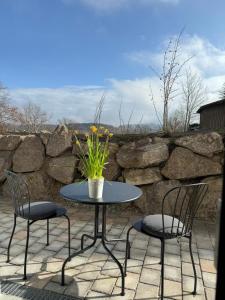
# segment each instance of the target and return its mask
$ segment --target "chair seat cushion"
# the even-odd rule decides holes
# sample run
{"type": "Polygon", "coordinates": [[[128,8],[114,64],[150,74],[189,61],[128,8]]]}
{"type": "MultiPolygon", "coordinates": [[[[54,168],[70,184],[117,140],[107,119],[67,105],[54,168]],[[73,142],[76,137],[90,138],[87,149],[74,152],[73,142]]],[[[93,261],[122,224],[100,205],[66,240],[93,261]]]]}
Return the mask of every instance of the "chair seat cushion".
{"type": "Polygon", "coordinates": [[[176,218],[174,218],[168,215],[164,215],[164,232],[163,229],[163,218],[161,214],[158,214],[154,215],[150,215],[145,217],[142,221],[142,230],[146,233],[157,237],[172,238],[172,237],[181,235],[185,230],[183,223],[176,218]]]}
{"type": "Polygon", "coordinates": [[[31,202],[30,205],[30,211],[29,208],[29,204],[26,204],[20,207],[18,215],[26,219],[35,220],[47,219],[48,218],[54,217],[65,214],[66,213],[66,209],[59,207],[54,203],[49,201],[40,201],[36,202],[31,202]]]}

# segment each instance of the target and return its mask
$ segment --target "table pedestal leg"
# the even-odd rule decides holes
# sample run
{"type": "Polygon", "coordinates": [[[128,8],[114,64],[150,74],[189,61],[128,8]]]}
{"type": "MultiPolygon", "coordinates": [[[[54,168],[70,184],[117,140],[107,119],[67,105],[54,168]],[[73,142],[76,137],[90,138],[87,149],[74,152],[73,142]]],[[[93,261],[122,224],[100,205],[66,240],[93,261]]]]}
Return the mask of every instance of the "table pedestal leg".
{"type": "Polygon", "coordinates": [[[125,294],[125,276],[123,268],[121,264],[118,259],[117,259],[106,245],[105,241],[106,239],[106,205],[103,206],[102,217],[102,242],[103,246],[105,249],[107,251],[114,261],[118,266],[120,270],[121,276],[121,296],[124,296],[125,294]]]}
{"type": "Polygon", "coordinates": [[[88,234],[83,234],[81,238],[81,250],[78,251],[68,257],[64,262],[62,268],[61,286],[65,284],[65,267],[68,261],[82,253],[93,247],[98,239],[100,239],[102,244],[104,248],[112,258],[114,261],[118,266],[120,270],[121,276],[121,296],[125,295],[125,276],[123,268],[120,262],[119,261],[113,254],[107,246],[106,243],[109,242],[122,241],[119,239],[107,240],[106,235],[106,205],[101,205],[103,206],[102,213],[102,230],[100,233],[99,228],[99,205],[96,205],[95,210],[95,219],[94,232],[94,236],[86,235],[88,234]],[[84,238],[86,237],[93,240],[93,242],[89,245],[85,247],[84,246],[84,238]]]}
{"type": "Polygon", "coordinates": [[[84,241],[85,237],[90,239],[95,240],[95,238],[94,237],[87,234],[83,234],[81,237],[81,250],[83,250],[84,245],[84,241]]]}
{"type": "Polygon", "coordinates": [[[88,246],[81,250],[80,250],[69,256],[67,258],[64,262],[62,268],[61,284],[63,287],[65,284],[65,267],[68,261],[69,261],[73,258],[84,252],[93,247],[96,242],[96,240],[94,240],[92,244],[88,246]]]}

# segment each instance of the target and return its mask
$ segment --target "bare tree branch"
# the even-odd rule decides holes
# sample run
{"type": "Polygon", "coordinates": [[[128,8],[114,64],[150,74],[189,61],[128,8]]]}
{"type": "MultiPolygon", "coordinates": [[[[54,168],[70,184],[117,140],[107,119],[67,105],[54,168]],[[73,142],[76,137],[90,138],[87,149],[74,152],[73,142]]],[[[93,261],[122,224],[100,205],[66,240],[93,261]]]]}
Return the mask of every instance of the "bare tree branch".
{"type": "Polygon", "coordinates": [[[46,112],[42,110],[40,106],[30,101],[23,106],[20,116],[20,124],[24,126],[26,131],[30,132],[35,133],[39,132],[42,128],[44,124],[45,124],[49,121],[50,117],[50,115],[46,112]]]}
{"type": "Polygon", "coordinates": [[[123,100],[121,98],[121,100],[118,113],[119,115],[119,120],[120,126],[119,127],[121,131],[121,133],[123,133],[125,126],[122,115],[122,104],[123,100]]]}
{"type": "Polygon", "coordinates": [[[185,113],[184,118],[184,131],[188,131],[190,123],[193,118],[193,116],[196,111],[206,100],[206,90],[205,86],[204,86],[201,78],[195,73],[194,73],[189,69],[187,69],[185,74],[185,78],[183,82],[182,81],[183,102],[183,109],[185,113]]]}
{"type": "Polygon", "coordinates": [[[129,133],[130,125],[131,120],[134,112],[134,108],[133,108],[129,116],[127,124],[127,130],[126,128],[127,133],[129,133]]]}
{"type": "Polygon", "coordinates": [[[219,95],[221,100],[225,100],[225,83],[224,83],[222,88],[219,92],[219,95]]]}
{"type": "Polygon", "coordinates": [[[8,123],[14,123],[18,121],[19,115],[18,108],[10,104],[10,97],[6,88],[0,83],[0,131],[2,131],[6,130],[8,123]]]}
{"type": "Polygon", "coordinates": [[[151,86],[151,84],[149,84],[150,94],[149,93],[150,99],[151,103],[152,101],[153,106],[156,116],[161,128],[162,128],[162,122],[159,116],[158,111],[156,107],[156,106],[153,93],[151,86]]]}
{"type": "Polygon", "coordinates": [[[206,100],[206,89],[202,82],[202,80],[197,74],[192,72],[191,69],[186,69],[184,80],[181,84],[182,92],[182,103],[179,109],[177,109],[169,119],[169,132],[181,131],[188,131],[190,127],[190,124],[194,117],[194,115],[197,110],[206,100]]]}
{"type": "MultiPolygon", "coordinates": [[[[178,80],[181,75],[182,68],[192,59],[192,56],[180,62],[181,50],[180,43],[181,45],[181,39],[184,29],[184,27],[175,39],[170,39],[168,43],[165,51],[163,57],[163,61],[161,74],[157,76],[161,82],[161,86],[163,106],[163,116],[162,127],[164,132],[168,132],[169,128],[169,104],[177,95],[177,91],[176,84],[178,80]]],[[[155,104],[154,107],[158,120],[160,119],[156,109],[155,104]]],[[[152,93],[152,101],[154,104],[154,98],[152,93]]],[[[155,74],[157,74],[152,67],[155,74]]]]}
{"type": "Polygon", "coordinates": [[[105,94],[104,92],[100,99],[99,103],[97,105],[94,118],[94,124],[99,125],[101,122],[101,117],[103,109],[105,102],[105,94]]]}
{"type": "Polygon", "coordinates": [[[131,121],[135,111],[135,108],[132,109],[129,115],[127,122],[125,124],[122,114],[122,100],[121,100],[118,113],[119,115],[119,124],[120,124],[118,128],[120,133],[122,134],[129,133],[139,133],[141,132],[140,128],[141,128],[140,124],[141,124],[143,118],[143,114],[138,124],[131,124],[131,121]]]}

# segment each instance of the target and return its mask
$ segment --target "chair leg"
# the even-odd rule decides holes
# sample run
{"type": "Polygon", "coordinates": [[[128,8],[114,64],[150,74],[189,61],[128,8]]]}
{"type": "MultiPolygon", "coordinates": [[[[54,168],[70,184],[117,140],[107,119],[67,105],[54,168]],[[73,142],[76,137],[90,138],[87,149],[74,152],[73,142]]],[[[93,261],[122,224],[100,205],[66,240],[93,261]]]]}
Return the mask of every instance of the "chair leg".
{"type": "Polygon", "coordinates": [[[49,219],[47,219],[47,241],[46,246],[49,246],[49,219]]]}
{"type": "Polygon", "coordinates": [[[165,240],[162,239],[161,242],[161,298],[160,296],[161,300],[163,300],[164,294],[164,258],[165,244],[165,240]]]}
{"type": "Polygon", "coordinates": [[[126,277],[127,265],[127,259],[130,259],[130,251],[131,247],[129,239],[129,236],[130,232],[133,228],[133,226],[131,226],[127,232],[126,245],[125,258],[124,273],[126,277]]]}
{"type": "Polygon", "coordinates": [[[159,264],[162,264],[162,257],[163,253],[162,255],[163,248],[162,244],[163,242],[163,240],[160,239],[161,245],[161,253],[160,260],[159,264]]]}
{"type": "Polygon", "coordinates": [[[130,259],[131,245],[129,240],[128,242],[128,253],[127,258],[130,259]]]}
{"type": "Polygon", "coordinates": [[[192,251],[192,236],[191,234],[189,238],[188,236],[189,240],[189,247],[190,253],[192,264],[194,275],[194,286],[193,295],[196,295],[197,285],[197,275],[195,266],[194,259],[192,251]]]}
{"type": "Polygon", "coordinates": [[[28,252],[29,240],[29,230],[30,224],[28,219],[27,224],[27,231],[26,246],[25,251],[24,266],[24,275],[23,280],[26,280],[27,278],[26,272],[27,256],[28,252]]]}
{"type": "Polygon", "coordinates": [[[66,214],[65,216],[68,222],[68,244],[69,258],[70,256],[71,251],[70,238],[70,220],[68,216],[66,214]]]}
{"type": "Polygon", "coordinates": [[[84,248],[84,238],[88,236],[85,234],[83,234],[81,238],[81,250],[85,249],[84,248]]]}
{"type": "Polygon", "coordinates": [[[15,231],[16,225],[16,219],[17,217],[15,213],[14,215],[14,223],[12,232],[8,246],[7,255],[7,262],[6,260],[7,264],[10,260],[10,248],[13,236],[15,231]]]}

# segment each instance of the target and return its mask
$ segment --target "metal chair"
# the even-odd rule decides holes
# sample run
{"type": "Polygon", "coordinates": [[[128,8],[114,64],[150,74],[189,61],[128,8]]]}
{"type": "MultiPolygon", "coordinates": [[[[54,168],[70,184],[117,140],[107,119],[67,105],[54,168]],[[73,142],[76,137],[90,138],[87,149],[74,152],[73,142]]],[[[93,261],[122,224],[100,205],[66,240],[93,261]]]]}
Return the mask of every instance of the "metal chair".
{"type": "Polygon", "coordinates": [[[208,189],[208,185],[204,183],[197,183],[199,184],[194,184],[178,186],[167,192],[164,197],[162,203],[162,214],[149,215],[140,220],[136,221],[129,229],[127,235],[125,265],[125,275],[127,268],[127,261],[130,257],[130,248],[129,235],[131,230],[134,229],[149,236],[159,239],[161,242],[161,298],[162,300],[164,296],[164,262],[165,240],[184,237],[189,239],[189,247],[194,275],[194,287],[193,294],[196,295],[197,281],[197,277],[192,250],[192,232],[193,222],[197,212],[205,196],[208,189]]]}
{"type": "Polygon", "coordinates": [[[27,259],[29,240],[30,226],[35,222],[41,220],[47,220],[47,247],[49,244],[49,219],[60,217],[65,217],[68,222],[68,242],[69,256],[70,254],[70,220],[68,216],[65,208],[61,207],[54,203],[49,201],[43,201],[31,202],[30,194],[27,182],[25,180],[22,176],[10,171],[6,170],[5,172],[11,195],[13,201],[14,209],[14,223],[12,233],[9,241],[7,255],[7,262],[11,261],[10,260],[10,248],[12,240],[15,231],[17,216],[27,220],[27,232],[25,252],[24,265],[24,275],[23,279],[26,280],[27,278],[26,269],[27,259]]]}

